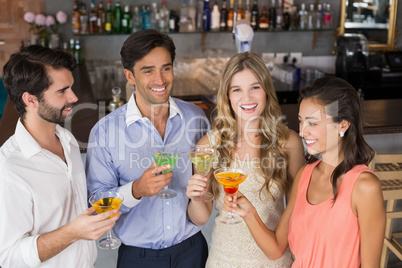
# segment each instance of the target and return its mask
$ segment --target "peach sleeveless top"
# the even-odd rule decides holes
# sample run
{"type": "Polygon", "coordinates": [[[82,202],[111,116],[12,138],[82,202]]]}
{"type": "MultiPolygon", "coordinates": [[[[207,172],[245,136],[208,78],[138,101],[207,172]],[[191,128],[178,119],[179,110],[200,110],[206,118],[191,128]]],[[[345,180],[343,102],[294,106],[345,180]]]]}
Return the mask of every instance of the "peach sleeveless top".
{"type": "Polygon", "coordinates": [[[313,205],[308,202],[307,197],[307,191],[313,170],[320,161],[317,161],[312,164],[307,165],[302,174],[299,185],[294,209],[289,224],[289,230],[288,239],[290,248],[295,257],[292,267],[304,267],[347,268],[360,267],[361,262],[360,255],[360,233],[358,219],[351,207],[351,198],[354,185],[359,176],[363,172],[370,172],[374,174],[366,165],[357,165],[345,174],[338,190],[338,195],[334,206],[332,201],[333,197],[319,204],[313,205]]]}

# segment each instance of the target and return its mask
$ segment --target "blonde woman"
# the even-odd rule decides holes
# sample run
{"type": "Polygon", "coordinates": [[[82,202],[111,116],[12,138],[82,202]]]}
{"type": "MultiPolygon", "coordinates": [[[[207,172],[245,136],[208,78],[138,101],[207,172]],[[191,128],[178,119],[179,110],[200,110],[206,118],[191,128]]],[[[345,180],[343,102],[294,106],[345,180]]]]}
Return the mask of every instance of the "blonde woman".
{"type": "MultiPolygon", "coordinates": [[[[249,177],[241,184],[239,189],[251,202],[256,209],[264,225],[271,230],[275,229],[284,210],[284,204],[283,197],[287,192],[299,168],[304,164],[303,149],[301,140],[294,131],[288,129],[282,121],[282,116],[270,74],[264,63],[256,54],[247,52],[236,55],[229,60],[222,73],[217,98],[217,116],[213,123],[213,129],[198,142],[198,146],[208,146],[216,149],[220,152],[219,167],[226,166],[244,169],[249,177]]],[[[222,211],[224,192],[222,186],[214,179],[211,171],[206,177],[196,174],[191,177],[187,189],[187,195],[192,199],[196,196],[202,195],[204,191],[212,190],[216,200],[215,207],[219,212],[215,222],[209,254],[206,267],[290,267],[293,261],[290,252],[286,251],[282,257],[273,261],[269,260],[256,243],[244,221],[235,225],[228,225],[220,222],[222,211]]],[[[188,215],[195,225],[203,225],[210,216],[212,209],[212,202],[199,202],[191,199],[188,208],[188,215]]]]}

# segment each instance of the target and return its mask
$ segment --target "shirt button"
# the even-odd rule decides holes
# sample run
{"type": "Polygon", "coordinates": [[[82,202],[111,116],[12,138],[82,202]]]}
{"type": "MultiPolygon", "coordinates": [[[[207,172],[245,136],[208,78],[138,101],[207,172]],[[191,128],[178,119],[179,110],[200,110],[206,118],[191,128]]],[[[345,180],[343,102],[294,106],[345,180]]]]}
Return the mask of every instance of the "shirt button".
{"type": "Polygon", "coordinates": [[[169,205],[171,203],[167,202],[166,201],[166,205],[169,205]]]}
{"type": "Polygon", "coordinates": [[[169,231],[171,227],[169,226],[167,226],[167,228],[169,231]]]}
{"type": "Polygon", "coordinates": [[[165,248],[169,247],[165,245],[164,248],[165,248]]]}

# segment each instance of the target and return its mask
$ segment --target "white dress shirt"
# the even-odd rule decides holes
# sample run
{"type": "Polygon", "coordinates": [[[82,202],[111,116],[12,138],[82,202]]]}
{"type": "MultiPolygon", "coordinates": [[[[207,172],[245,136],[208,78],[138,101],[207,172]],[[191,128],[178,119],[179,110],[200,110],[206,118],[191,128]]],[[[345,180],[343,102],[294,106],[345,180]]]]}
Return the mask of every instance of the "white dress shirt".
{"type": "Polygon", "coordinates": [[[19,120],[14,134],[0,149],[0,202],[1,206],[0,221],[0,267],[5,268],[28,267],[61,267],[65,268],[94,267],[97,254],[95,242],[83,240],[77,241],[52,258],[41,264],[37,247],[37,240],[40,235],[53,231],[75,219],[79,214],[87,208],[87,193],[85,173],[80,155],[78,143],[70,132],[58,125],[56,127],[56,133],[62,144],[67,164],[59,157],[47,150],[41,148],[19,120]]]}

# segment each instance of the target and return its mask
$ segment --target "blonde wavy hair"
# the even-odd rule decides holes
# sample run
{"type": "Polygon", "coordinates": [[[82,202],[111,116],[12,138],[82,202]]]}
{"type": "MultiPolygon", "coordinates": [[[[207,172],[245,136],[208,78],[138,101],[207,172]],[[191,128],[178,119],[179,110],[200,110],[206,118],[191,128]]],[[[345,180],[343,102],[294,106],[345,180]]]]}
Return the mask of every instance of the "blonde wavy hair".
{"type": "MultiPolygon", "coordinates": [[[[259,126],[261,142],[259,153],[260,165],[265,178],[265,182],[260,190],[260,196],[263,189],[265,188],[270,196],[275,199],[269,189],[272,182],[276,183],[283,195],[289,190],[290,184],[287,178],[287,168],[288,156],[285,150],[285,145],[288,138],[288,128],[282,121],[282,115],[269,71],[260,57],[254,53],[245,52],[233,56],[227,63],[224,68],[220,77],[220,86],[217,95],[217,113],[212,125],[212,135],[215,142],[212,146],[219,151],[220,155],[219,167],[230,166],[234,159],[233,153],[236,150],[239,139],[238,125],[235,118],[235,114],[231,106],[229,98],[229,89],[232,78],[235,74],[246,69],[251,70],[266,93],[266,106],[260,118],[259,126]],[[273,166],[264,164],[264,162],[268,156],[270,160],[273,155],[275,163],[279,158],[283,160],[283,167],[275,164],[273,166]]],[[[212,180],[212,190],[215,196],[219,196],[219,184],[216,180],[212,180]]]]}

